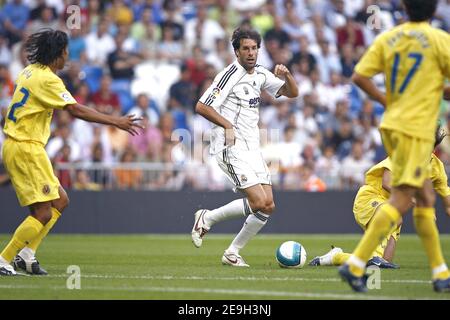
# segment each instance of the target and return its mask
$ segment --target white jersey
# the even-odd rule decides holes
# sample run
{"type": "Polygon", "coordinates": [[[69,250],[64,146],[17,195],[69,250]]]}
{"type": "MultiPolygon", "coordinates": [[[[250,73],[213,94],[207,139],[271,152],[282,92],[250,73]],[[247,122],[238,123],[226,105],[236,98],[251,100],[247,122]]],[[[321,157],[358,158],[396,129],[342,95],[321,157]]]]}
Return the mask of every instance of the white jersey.
{"type": "MultiPolygon", "coordinates": [[[[202,96],[199,101],[204,104],[212,107],[233,125],[236,139],[235,148],[245,150],[258,150],[260,147],[260,140],[258,123],[259,121],[259,111],[261,90],[266,90],[271,96],[275,97],[285,82],[278,78],[274,74],[260,65],[256,65],[254,72],[250,74],[236,61],[235,61],[218,74],[211,85],[202,96]]],[[[225,137],[224,128],[214,125],[212,130],[210,148],[210,153],[216,154],[225,149],[225,137]]]]}

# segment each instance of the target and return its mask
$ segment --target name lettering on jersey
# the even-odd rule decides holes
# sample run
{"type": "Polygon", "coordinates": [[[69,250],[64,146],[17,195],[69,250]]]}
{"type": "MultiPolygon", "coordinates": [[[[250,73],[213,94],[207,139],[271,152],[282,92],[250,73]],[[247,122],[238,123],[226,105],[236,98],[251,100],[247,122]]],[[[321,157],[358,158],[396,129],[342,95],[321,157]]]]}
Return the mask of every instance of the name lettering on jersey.
{"type": "Polygon", "coordinates": [[[260,99],[261,101],[260,97],[254,97],[256,98],[251,98],[249,101],[249,107],[252,108],[256,108],[260,103],[260,99]]]}
{"type": "Polygon", "coordinates": [[[407,36],[412,37],[419,41],[422,47],[423,48],[427,48],[430,46],[429,43],[427,36],[422,32],[417,30],[412,30],[407,32],[401,31],[397,32],[395,35],[388,40],[388,45],[392,47],[395,46],[398,41],[406,35],[407,36]]]}

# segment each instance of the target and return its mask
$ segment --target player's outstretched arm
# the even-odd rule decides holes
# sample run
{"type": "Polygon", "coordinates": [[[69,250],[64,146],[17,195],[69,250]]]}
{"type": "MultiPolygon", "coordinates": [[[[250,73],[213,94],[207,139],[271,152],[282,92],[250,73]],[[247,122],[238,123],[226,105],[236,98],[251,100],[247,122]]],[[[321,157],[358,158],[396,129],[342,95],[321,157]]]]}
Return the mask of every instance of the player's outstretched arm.
{"type": "Polygon", "coordinates": [[[386,97],[384,93],[380,91],[372,81],[371,79],[363,76],[355,72],[352,76],[352,81],[366,93],[372,98],[383,105],[385,108],[386,106],[386,97]]]}
{"type": "Polygon", "coordinates": [[[136,117],[133,115],[119,117],[105,114],[99,112],[94,109],[88,107],[80,104],[71,104],[66,106],[66,110],[73,116],[89,122],[94,122],[102,124],[111,125],[128,132],[133,135],[138,135],[137,127],[143,129],[143,126],[139,122],[144,118],[140,117],[136,117]]]}
{"type": "Polygon", "coordinates": [[[294,98],[298,96],[299,93],[297,84],[294,78],[286,66],[280,64],[275,66],[274,73],[277,76],[281,76],[285,78],[285,83],[280,89],[278,92],[278,95],[282,95],[290,98],[294,98]]]}
{"type": "Polygon", "coordinates": [[[225,141],[226,145],[234,145],[235,139],[234,133],[233,126],[230,122],[218,113],[215,109],[200,102],[196,103],[195,111],[201,115],[208,120],[219,126],[223,127],[225,130],[225,141]]]}

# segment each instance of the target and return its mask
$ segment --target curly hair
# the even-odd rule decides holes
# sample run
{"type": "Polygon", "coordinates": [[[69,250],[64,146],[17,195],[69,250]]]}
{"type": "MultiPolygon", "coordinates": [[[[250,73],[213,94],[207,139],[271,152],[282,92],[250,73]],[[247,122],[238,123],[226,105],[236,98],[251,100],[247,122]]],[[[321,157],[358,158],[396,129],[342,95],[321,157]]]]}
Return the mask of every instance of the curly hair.
{"type": "Polygon", "coordinates": [[[432,18],[437,8],[438,0],[403,0],[407,13],[411,21],[417,22],[424,21],[428,20],[432,18]]]}
{"type": "Polygon", "coordinates": [[[57,59],[62,56],[64,50],[68,44],[68,37],[66,33],[62,31],[47,28],[41,30],[38,32],[30,35],[25,44],[25,49],[27,53],[27,57],[30,63],[39,63],[48,66],[57,59]]]}
{"type": "Polygon", "coordinates": [[[239,50],[240,46],[240,40],[245,39],[250,39],[254,40],[257,44],[257,48],[259,49],[261,44],[261,38],[260,34],[256,31],[252,29],[240,27],[236,29],[235,29],[232,36],[232,40],[231,40],[234,50],[239,50]]]}

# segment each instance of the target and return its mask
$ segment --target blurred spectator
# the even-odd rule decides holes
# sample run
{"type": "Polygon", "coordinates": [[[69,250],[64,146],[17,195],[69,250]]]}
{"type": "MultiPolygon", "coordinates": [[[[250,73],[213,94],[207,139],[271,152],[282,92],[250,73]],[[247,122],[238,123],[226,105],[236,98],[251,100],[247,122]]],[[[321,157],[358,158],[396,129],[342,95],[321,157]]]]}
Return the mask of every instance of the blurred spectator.
{"type": "Polygon", "coordinates": [[[128,115],[135,115],[141,117],[145,115],[147,118],[150,124],[154,126],[158,124],[159,120],[159,109],[154,100],[148,97],[148,94],[142,93],[137,96],[136,101],[136,105],[128,111],[128,115]]]}
{"type": "Polygon", "coordinates": [[[110,17],[111,16],[114,22],[119,25],[130,25],[133,21],[133,13],[126,5],[124,0],[112,0],[112,5],[108,8],[107,13],[110,17]]]}
{"type": "Polygon", "coordinates": [[[81,66],[79,62],[75,61],[71,62],[68,69],[61,74],[61,78],[63,81],[68,91],[74,96],[83,82],[83,78],[84,74],[81,71],[81,66]]]}
{"type": "Polygon", "coordinates": [[[180,64],[182,60],[183,56],[183,47],[182,43],[174,38],[173,29],[169,28],[162,29],[162,38],[158,46],[158,55],[160,59],[164,62],[176,64],[180,64]]]}
{"type": "Polygon", "coordinates": [[[111,91],[111,86],[112,80],[109,75],[103,75],[101,79],[99,91],[93,94],[91,99],[94,104],[96,109],[100,112],[111,114],[115,110],[120,112],[121,109],[118,95],[111,91]]]}
{"type": "MultiPolygon", "coordinates": [[[[113,157],[116,160],[122,157],[122,155],[129,144],[130,135],[129,133],[118,128],[113,126],[107,126],[106,132],[111,149],[113,157]]],[[[120,111],[114,110],[112,114],[120,117],[120,111]]]]}
{"type": "Polygon", "coordinates": [[[11,78],[6,64],[0,64],[0,110],[5,109],[7,109],[14,93],[14,83],[11,78]]]}
{"type": "Polygon", "coordinates": [[[193,84],[190,80],[191,76],[191,72],[187,65],[183,64],[181,68],[181,72],[180,79],[171,86],[169,90],[169,96],[168,109],[170,110],[174,109],[189,110],[193,110],[195,103],[196,97],[194,96],[195,92],[195,88],[193,84]]]}
{"type": "Polygon", "coordinates": [[[324,181],[326,185],[333,189],[339,188],[340,184],[339,176],[340,170],[340,163],[338,159],[332,146],[325,146],[322,155],[318,158],[316,166],[316,171],[319,177],[324,181]]]}
{"type": "Polygon", "coordinates": [[[188,50],[192,49],[194,46],[199,45],[201,49],[207,52],[214,50],[215,40],[218,38],[225,38],[225,32],[222,28],[219,23],[207,17],[207,8],[205,4],[199,3],[197,7],[197,13],[196,18],[190,20],[186,22],[185,29],[185,36],[186,46],[188,50]]]}
{"type": "Polygon", "coordinates": [[[277,46],[278,48],[282,47],[286,47],[289,43],[290,41],[290,37],[288,33],[283,29],[283,19],[279,16],[275,16],[274,19],[273,27],[266,32],[264,37],[265,43],[274,41],[278,44],[277,46]]]}
{"type": "MultiPolygon", "coordinates": [[[[118,169],[114,169],[114,173],[117,187],[120,189],[139,189],[142,181],[143,175],[141,169],[129,169],[122,168],[118,169]]],[[[129,164],[135,162],[136,158],[136,154],[134,152],[131,148],[127,148],[124,152],[120,158],[120,164],[129,164]]]]}
{"type": "Polygon", "coordinates": [[[299,171],[300,167],[303,162],[300,156],[301,150],[301,146],[298,142],[294,141],[294,137],[296,129],[297,128],[288,126],[284,130],[284,137],[283,142],[280,142],[276,148],[278,152],[279,158],[280,187],[280,188],[285,189],[293,189],[298,182],[299,175],[299,171]]]}
{"type": "Polygon", "coordinates": [[[125,39],[125,35],[121,34],[118,34],[115,39],[115,50],[108,55],[108,65],[110,70],[110,74],[113,79],[116,80],[118,79],[131,81],[134,76],[134,70],[135,66],[141,62],[141,57],[133,52],[125,51],[124,46],[125,39]]]}
{"type": "Polygon", "coordinates": [[[11,46],[20,41],[23,40],[24,32],[29,18],[30,10],[28,6],[24,4],[22,0],[12,0],[4,5],[0,12],[1,26],[1,30],[5,35],[9,42],[10,47],[11,46]]]}
{"type": "Polygon", "coordinates": [[[104,19],[100,20],[96,31],[92,31],[89,35],[86,36],[86,52],[89,62],[95,65],[104,65],[107,60],[108,55],[114,51],[116,47],[113,37],[108,33],[109,22],[106,18],[102,18],[104,19]]]}
{"type": "Polygon", "coordinates": [[[11,51],[9,48],[7,39],[4,35],[0,33],[0,64],[3,64],[8,65],[11,61],[12,58],[11,51]]]}
{"type": "Polygon", "coordinates": [[[53,12],[54,8],[49,7],[44,5],[41,9],[39,17],[30,23],[27,27],[27,33],[31,34],[34,33],[43,28],[59,29],[59,24],[53,12]]]}
{"type": "Polygon", "coordinates": [[[155,162],[160,160],[160,154],[162,146],[162,136],[160,130],[151,123],[148,118],[147,114],[144,114],[142,124],[146,128],[141,131],[139,135],[134,136],[130,137],[130,143],[137,155],[137,159],[141,161],[145,160],[155,162]]]}
{"type": "Polygon", "coordinates": [[[36,6],[30,11],[29,20],[32,21],[39,19],[42,17],[42,11],[43,11],[49,8],[51,12],[52,16],[52,20],[57,18],[58,16],[56,8],[48,5],[46,0],[36,0],[36,6]]]}
{"type": "MultiPolygon", "coordinates": [[[[63,143],[57,151],[57,152],[52,158],[55,165],[58,166],[58,164],[64,164],[72,162],[70,158],[71,152],[71,148],[68,144],[64,143],[63,143]]],[[[61,169],[57,170],[56,174],[61,185],[64,189],[68,189],[71,188],[72,184],[71,172],[67,169],[61,169]]]]}
{"type": "Polygon", "coordinates": [[[314,172],[314,166],[310,164],[303,165],[300,171],[301,190],[303,190],[309,192],[323,192],[327,190],[327,187],[325,182],[317,176],[314,172]]]}
{"type": "Polygon", "coordinates": [[[71,137],[71,128],[67,125],[63,125],[57,129],[57,133],[54,137],[50,139],[46,147],[47,152],[50,159],[57,157],[59,155],[60,161],[71,162],[75,162],[81,159],[81,148],[79,144],[71,137]],[[66,146],[67,146],[63,151],[62,155],[58,153],[66,146]]]}
{"type": "Polygon", "coordinates": [[[352,146],[352,150],[350,155],[343,159],[341,167],[341,182],[343,187],[347,188],[356,189],[364,184],[364,176],[366,171],[373,165],[372,161],[371,161],[364,156],[363,147],[362,143],[359,141],[355,141],[352,146]]]}
{"type": "Polygon", "coordinates": [[[80,61],[84,63],[88,62],[87,61],[86,52],[86,42],[85,38],[81,32],[81,29],[75,28],[70,30],[70,35],[68,47],[69,53],[69,60],[74,61],[80,61]]]}
{"type": "Polygon", "coordinates": [[[73,188],[76,190],[96,191],[100,191],[103,187],[99,184],[95,183],[91,181],[89,176],[86,171],[82,170],[77,170],[76,172],[75,179],[76,179],[73,184],[73,188]]]}
{"type": "Polygon", "coordinates": [[[171,30],[171,33],[174,41],[178,42],[183,40],[184,36],[184,29],[183,24],[182,24],[178,21],[177,20],[177,12],[175,8],[176,7],[170,6],[166,12],[165,13],[165,19],[161,22],[160,27],[163,35],[165,30],[171,30]]]}

